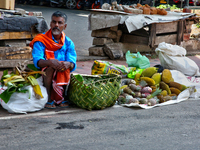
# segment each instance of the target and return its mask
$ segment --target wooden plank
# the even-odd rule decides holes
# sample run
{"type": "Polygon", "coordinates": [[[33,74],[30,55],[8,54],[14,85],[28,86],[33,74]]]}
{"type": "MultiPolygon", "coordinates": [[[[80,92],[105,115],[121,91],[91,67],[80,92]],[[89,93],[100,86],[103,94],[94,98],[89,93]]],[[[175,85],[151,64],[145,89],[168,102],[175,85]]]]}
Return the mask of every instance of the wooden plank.
{"type": "Polygon", "coordinates": [[[177,45],[180,45],[181,43],[181,41],[183,41],[184,25],[184,20],[180,20],[178,23],[178,27],[177,36],[177,45]]]}
{"type": "Polygon", "coordinates": [[[166,33],[173,32],[177,32],[178,22],[177,22],[173,21],[175,22],[163,23],[157,23],[156,26],[156,34],[166,33]]]}
{"type": "Polygon", "coordinates": [[[149,36],[148,32],[143,28],[141,29],[140,29],[130,32],[132,33],[129,33],[134,35],[146,37],[149,36]]]}
{"type": "Polygon", "coordinates": [[[25,32],[4,32],[0,33],[0,40],[16,39],[30,39],[36,36],[38,33],[32,33],[31,35],[31,32],[23,31],[25,32]]]}
{"type": "Polygon", "coordinates": [[[31,52],[32,54],[32,48],[28,47],[0,47],[0,58],[1,60],[12,59],[28,59],[32,58],[31,52]]]}
{"type": "Polygon", "coordinates": [[[156,36],[155,45],[157,45],[162,42],[170,43],[171,44],[175,44],[177,40],[177,34],[168,34],[170,35],[156,36]]]}
{"type": "Polygon", "coordinates": [[[122,43],[122,50],[125,55],[127,51],[130,51],[131,53],[144,52],[152,52],[154,49],[147,45],[138,44],[126,43],[122,43]]]}
{"type": "Polygon", "coordinates": [[[149,34],[149,44],[147,44],[151,47],[154,47],[156,36],[156,26],[157,28],[156,24],[152,24],[150,25],[149,34]]]}
{"type": "Polygon", "coordinates": [[[141,44],[148,45],[149,41],[149,37],[145,37],[132,35],[128,34],[122,34],[120,41],[120,42],[125,43],[130,43],[141,44]]]}
{"type": "MultiPolygon", "coordinates": [[[[0,68],[10,68],[17,67],[15,66],[19,63],[23,63],[26,59],[22,60],[0,60],[0,68]]],[[[29,61],[26,63],[30,64],[33,64],[33,61],[29,61]]]]}

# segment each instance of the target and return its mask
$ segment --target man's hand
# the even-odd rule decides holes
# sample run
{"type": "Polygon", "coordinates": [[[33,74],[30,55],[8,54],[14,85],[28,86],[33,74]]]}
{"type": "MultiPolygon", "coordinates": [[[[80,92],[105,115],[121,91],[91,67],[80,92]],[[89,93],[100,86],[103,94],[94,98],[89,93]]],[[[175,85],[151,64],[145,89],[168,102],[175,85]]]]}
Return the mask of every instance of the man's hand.
{"type": "Polygon", "coordinates": [[[61,71],[64,71],[69,68],[71,67],[71,63],[66,61],[62,62],[61,63],[64,70],[61,71]]]}
{"type": "Polygon", "coordinates": [[[44,67],[48,67],[46,66],[51,67],[54,69],[59,72],[62,72],[69,68],[71,69],[71,63],[66,61],[60,62],[62,61],[58,61],[57,59],[51,59],[47,60],[39,60],[38,65],[39,67],[43,68],[44,67]]]}
{"type": "Polygon", "coordinates": [[[47,60],[49,61],[49,67],[51,67],[58,71],[63,71],[64,68],[63,67],[62,63],[56,59],[51,59],[47,60]]]}
{"type": "Polygon", "coordinates": [[[71,67],[71,63],[66,61],[61,62],[61,61],[56,60],[58,59],[50,59],[51,64],[51,68],[52,67],[56,70],[60,72],[62,72],[71,67]]]}

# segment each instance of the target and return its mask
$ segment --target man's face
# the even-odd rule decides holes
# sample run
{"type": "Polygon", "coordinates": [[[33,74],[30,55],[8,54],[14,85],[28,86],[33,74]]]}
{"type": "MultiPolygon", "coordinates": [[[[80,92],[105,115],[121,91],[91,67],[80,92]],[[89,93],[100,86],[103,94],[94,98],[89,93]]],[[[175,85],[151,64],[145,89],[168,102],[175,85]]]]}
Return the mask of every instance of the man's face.
{"type": "Polygon", "coordinates": [[[50,25],[52,32],[53,35],[59,35],[63,32],[62,31],[66,29],[67,25],[65,22],[65,19],[63,17],[59,17],[53,16],[52,19],[51,23],[50,24],[50,25]]]}

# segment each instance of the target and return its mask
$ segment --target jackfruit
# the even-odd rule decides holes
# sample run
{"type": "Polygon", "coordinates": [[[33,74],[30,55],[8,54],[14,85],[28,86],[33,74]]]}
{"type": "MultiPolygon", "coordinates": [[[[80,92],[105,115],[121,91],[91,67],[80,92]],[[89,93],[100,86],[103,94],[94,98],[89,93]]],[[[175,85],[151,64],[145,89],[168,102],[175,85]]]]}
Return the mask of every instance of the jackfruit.
{"type": "Polygon", "coordinates": [[[171,92],[169,87],[165,82],[161,81],[160,84],[160,89],[165,90],[166,90],[168,95],[172,93],[171,92]]]}
{"type": "Polygon", "coordinates": [[[155,84],[155,82],[152,78],[148,77],[142,77],[139,79],[146,81],[149,86],[154,86],[155,84]]]}
{"type": "Polygon", "coordinates": [[[155,73],[151,78],[155,81],[155,85],[158,85],[161,81],[161,74],[159,73],[155,73]]]}
{"type": "Polygon", "coordinates": [[[174,87],[180,90],[181,91],[183,87],[182,86],[182,85],[176,82],[169,82],[168,86],[169,84],[169,87],[174,87]]]}
{"type": "Polygon", "coordinates": [[[173,87],[170,88],[171,94],[176,94],[177,96],[182,92],[178,89],[173,87]]]}
{"type": "Polygon", "coordinates": [[[169,82],[173,81],[172,75],[169,69],[164,69],[161,76],[161,80],[166,83],[168,84],[169,82]]]}
{"type": "Polygon", "coordinates": [[[147,77],[151,78],[155,73],[157,73],[158,68],[154,67],[149,67],[144,70],[143,71],[141,74],[141,77],[147,77]]]}

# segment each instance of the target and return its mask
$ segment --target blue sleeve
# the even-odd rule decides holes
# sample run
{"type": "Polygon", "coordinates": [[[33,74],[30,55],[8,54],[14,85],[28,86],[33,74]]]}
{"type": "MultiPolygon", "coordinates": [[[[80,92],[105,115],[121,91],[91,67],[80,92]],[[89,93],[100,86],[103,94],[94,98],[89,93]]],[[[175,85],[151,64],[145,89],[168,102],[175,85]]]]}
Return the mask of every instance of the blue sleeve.
{"type": "Polygon", "coordinates": [[[66,38],[66,46],[67,44],[66,58],[68,60],[65,60],[71,62],[75,65],[74,66],[73,70],[71,70],[72,73],[72,71],[76,70],[77,64],[76,66],[77,55],[75,50],[75,46],[71,39],[70,40],[67,36],[66,38]]]}
{"type": "Polygon", "coordinates": [[[41,42],[38,41],[34,43],[32,52],[33,62],[36,68],[41,69],[37,64],[40,59],[46,60],[45,59],[45,45],[41,42]]]}

